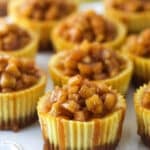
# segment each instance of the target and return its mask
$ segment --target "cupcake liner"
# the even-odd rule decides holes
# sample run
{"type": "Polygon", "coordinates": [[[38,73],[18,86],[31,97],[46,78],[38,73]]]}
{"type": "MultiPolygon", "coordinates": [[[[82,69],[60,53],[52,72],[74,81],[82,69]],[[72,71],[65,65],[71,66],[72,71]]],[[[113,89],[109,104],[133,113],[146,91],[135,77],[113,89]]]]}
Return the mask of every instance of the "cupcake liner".
{"type": "Polygon", "coordinates": [[[16,92],[0,94],[0,130],[12,130],[16,131],[25,126],[28,125],[36,120],[36,108],[37,102],[40,96],[42,96],[44,93],[46,81],[46,77],[44,75],[39,81],[37,84],[32,87],[31,88],[16,92]]]}
{"type": "MultiPolygon", "coordinates": [[[[131,62],[128,58],[123,56],[123,59],[124,57],[127,63],[127,65],[126,69],[116,76],[115,77],[104,80],[99,81],[99,80],[97,81],[93,81],[98,84],[101,83],[105,83],[107,84],[118,91],[119,92],[123,94],[125,94],[127,90],[131,79],[133,68],[133,66],[131,62]]],[[[63,54],[64,56],[64,52],[60,53],[56,55],[52,56],[49,62],[49,69],[50,75],[55,85],[57,85],[62,86],[62,85],[67,83],[69,79],[70,78],[62,73],[64,72],[57,68],[57,61],[58,63],[60,58],[63,54]]]]}
{"type": "Polygon", "coordinates": [[[142,98],[144,91],[145,90],[147,86],[145,85],[141,87],[137,90],[137,91],[134,96],[134,104],[136,113],[137,121],[138,129],[138,133],[141,137],[144,143],[148,145],[149,141],[148,143],[148,139],[150,139],[150,110],[147,109],[142,106],[141,103],[142,98]]]}
{"type": "Polygon", "coordinates": [[[63,150],[68,149],[72,150],[77,149],[89,149],[110,150],[114,150],[118,143],[121,137],[123,123],[126,107],[125,101],[122,96],[119,95],[118,99],[119,97],[120,105],[119,103],[120,108],[111,114],[105,117],[106,118],[96,119],[91,120],[93,121],[86,122],[82,122],[76,121],[66,120],[60,117],[54,117],[47,113],[41,112],[40,113],[40,108],[42,104],[45,99],[44,97],[39,101],[38,106],[38,112],[40,123],[42,129],[45,142],[45,146],[44,150],[56,150],[60,149],[63,150]]]}
{"type": "MultiPolygon", "coordinates": [[[[60,21],[59,25],[54,28],[53,29],[50,36],[51,39],[54,47],[57,52],[58,52],[66,50],[70,50],[74,48],[78,45],[83,44],[81,43],[79,44],[73,43],[64,39],[63,38],[63,37],[59,35],[59,31],[58,31],[61,25],[61,23],[60,21]]],[[[120,46],[124,40],[126,36],[127,31],[125,25],[120,22],[116,20],[113,19],[109,19],[110,21],[111,22],[116,26],[117,30],[117,37],[113,40],[108,42],[102,43],[104,46],[111,48],[116,48],[120,46]]],[[[83,42],[85,42],[84,40],[83,42]]]]}
{"type": "Polygon", "coordinates": [[[150,60],[147,58],[143,58],[139,56],[133,55],[135,54],[128,53],[127,55],[130,57],[133,62],[134,68],[134,80],[136,83],[137,84],[143,84],[144,82],[148,82],[150,79],[150,60]]]}
{"type": "Polygon", "coordinates": [[[106,16],[119,19],[120,20],[124,22],[127,26],[130,32],[138,32],[146,28],[150,27],[150,12],[148,11],[147,11],[140,13],[134,13],[126,12],[113,8],[106,3],[108,3],[106,0],[105,5],[105,12],[106,16]]]}
{"type": "Polygon", "coordinates": [[[38,35],[34,32],[30,30],[24,29],[27,30],[27,33],[28,31],[31,37],[31,40],[28,45],[22,48],[17,50],[13,50],[12,52],[12,50],[8,51],[0,51],[0,55],[8,55],[16,57],[20,57],[18,58],[22,57],[31,58],[35,58],[38,48],[38,44],[39,40],[38,35]]]}

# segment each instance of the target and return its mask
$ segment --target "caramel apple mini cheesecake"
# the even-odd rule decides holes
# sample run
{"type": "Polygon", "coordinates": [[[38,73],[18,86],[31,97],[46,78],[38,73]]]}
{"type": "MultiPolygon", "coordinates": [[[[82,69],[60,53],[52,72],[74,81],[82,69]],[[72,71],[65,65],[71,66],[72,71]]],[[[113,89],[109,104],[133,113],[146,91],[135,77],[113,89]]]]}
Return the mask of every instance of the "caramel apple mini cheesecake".
{"type": "Polygon", "coordinates": [[[4,56],[0,56],[0,130],[12,130],[17,131],[23,127],[27,126],[33,122],[37,119],[36,109],[36,105],[39,98],[39,97],[43,95],[45,88],[46,81],[46,77],[44,73],[38,68],[32,60],[15,58],[16,57],[4,56]]]}
{"type": "Polygon", "coordinates": [[[58,149],[63,150],[67,149],[72,150],[78,149],[87,150],[115,150],[121,137],[123,122],[125,114],[126,108],[126,103],[124,98],[119,94],[115,91],[103,84],[98,85],[85,79],[80,76],[75,76],[69,80],[68,84],[61,87],[57,87],[51,92],[44,95],[40,100],[38,104],[38,113],[41,127],[45,143],[44,150],[56,150],[58,149]]]}
{"type": "Polygon", "coordinates": [[[142,141],[148,146],[150,147],[150,126],[149,128],[150,124],[150,83],[146,84],[138,89],[136,93],[135,92],[134,101],[135,107],[137,119],[138,129],[138,133],[141,137],[142,141]]]}
{"type": "Polygon", "coordinates": [[[138,32],[148,27],[150,27],[150,1],[148,0],[105,0],[105,7],[106,15],[110,17],[117,18],[122,21],[127,25],[130,32],[138,32]]]}
{"type": "Polygon", "coordinates": [[[103,82],[111,86],[116,89],[123,94],[127,91],[130,80],[132,73],[133,68],[132,63],[129,59],[129,58],[118,53],[117,52],[110,49],[106,48],[98,43],[93,43],[91,44],[87,43],[83,43],[81,46],[77,47],[70,51],[64,51],[54,55],[50,58],[49,63],[49,70],[51,77],[53,80],[55,84],[60,85],[66,84],[68,82],[69,78],[78,74],[90,80],[99,84],[103,82]]]}
{"type": "Polygon", "coordinates": [[[68,50],[72,49],[73,48],[77,45],[79,45],[85,41],[87,41],[91,43],[95,42],[95,41],[103,44],[106,46],[115,48],[119,46],[123,41],[126,35],[126,27],[121,23],[113,19],[109,19],[104,17],[105,16],[100,15],[95,12],[91,10],[90,11],[80,12],[74,14],[70,16],[66,19],[60,22],[60,24],[53,29],[51,36],[52,41],[54,46],[57,51],[68,50]]]}
{"type": "Polygon", "coordinates": [[[123,52],[129,56],[133,62],[134,64],[134,73],[135,77],[134,79],[136,84],[141,84],[141,83],[150,81],[150,28],[143,30],[141,33],[136,35],[137,34],[130,35],[127,39],[123,47],[123,52]]]}
{"type": "Polygon", "coordinates": [[[66,0],[23,0],[19,2],[18,1],[10,3],[9,10],[9,14],[16,22],[17,23],[25,26],[29,28],[29,29],[36,30],[40,35],[41,45],[42,47],[46,47],[48,44],[50,40],[49,39],[49,35],[53,27],[62,19],[69,15],[77,9],[77,6],[75,2],[74,1],[66,0]]]}
{"type": "Polygon", "coordinates": [[[17,57],[24,57],[33,58],[37,55],[36,54],[38,47],[38,41],[39,39],[37,34],[32,31],[19,26],[14,23],[9,19],[11,18],[5,18],[7,19],[0,20],[0,55],[9,55],[17,57]]]}

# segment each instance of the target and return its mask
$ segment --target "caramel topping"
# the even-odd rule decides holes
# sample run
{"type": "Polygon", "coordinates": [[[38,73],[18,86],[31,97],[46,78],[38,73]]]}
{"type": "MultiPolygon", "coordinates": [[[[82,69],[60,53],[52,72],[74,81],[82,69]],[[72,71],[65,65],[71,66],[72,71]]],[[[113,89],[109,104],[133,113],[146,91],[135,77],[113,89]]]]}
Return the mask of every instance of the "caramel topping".
{"type": "Polygon", "coordinates": [[[71,13],[76,9],[76,5],[68,0],[36,0],[27,0],[21,5],[20,9],[20,13],[24,16],[31,19],[40,21],[47,20],[57,20],[63,18],[71,13]]]}
{"type": "Polygon", "coordinates": [[[124,47],[126,51],[127,50],[128,50],[132,53],[138,56],[146,57],[146,58],[148,57],[149,59],[150,55],[150,40],[149,42],[150,36],[150,28],[148,29],[146,29],[138,35],[133,35],[129,36],[126,42],[124,47]]]}
{"type": "Polygon", "coordinates": [[[150,109],[150,82],[149,84],[145,91],[144,92],[142,100],[142,106],[148,109],[150,109]]]}
{"type": "Polygon", "coordinates": [[[29,36],[28,32],[14,24],[3,22],[0,25],[0,50],[3,51],[8,51],[19,50],[21,48],[25,47],[30,41],[30,34],[29,36]]]}
{"type": "Polygon", "coordinates": [[[116,30],[113,24],[108,21],[102,16],[93,11],[89,11],[85,12],[77,13],[76,15],[72,16],[66,20],[62,23],[59,30],[59,34],[65,39],[75,43],[79,43],[85,40],[91,42],[96,41],[101,43],[113,40],[115,38],[116,34],[116,30]]]}
{"type": "Polygon", "coordinates": [[[3,93],[12,92],[21,90],[26,89],[32,86],[38,82],[40,76],[40,72],[39,71],[36,67],[33,61],[32,60],[24,59],[18,59],[13,57],[1,56],[0,57],[0,92],[3,93]]]}
{"type": "Polygon", "coordinates": [[[77,74],[78,74],[91,80],[103,80],[109,78],[111,78],[119,74],[125,67],[125,63],[124,59],[115,52],[111,50],[109,50],[103,47],[96,43],[92,44],[91,44],[87,47],[82,46],[77,48],[72,51],[70,51],[63,56],[61,57],[63,58],[59,59],[64,61],[60,61],[57,67],[63,71],[65,75],[69,76],[73,76],[77,74]],[[86,47],[86,51],[85,49],[86,47]]]}
{"type": "Polygon", "coordinates": [[[46,100],[45,110],[51,114],[53,116],[59,117],[63,117],[71,120],[82,121],[86,121],[90,120],[94,118],[98,118],[103,117],[112,112],[115,110],[117,102],[117,93],[106,86],[106,85],[102,84],[99,86],[94,83],[91,82],[86,79],[82,78],[82,77],[78,75],[70,79],[68,85],[64,85],[62,88],[58,87],[55,88],[51,93],[46,100]]]}
{"type": "Polygon", "coordinates": [[[139,12],[146,11],[150,11],[150,1],[148,0],[108,0],[108,3],[112,6],[118,9],[123,10],[129,12],[139,12]]]}

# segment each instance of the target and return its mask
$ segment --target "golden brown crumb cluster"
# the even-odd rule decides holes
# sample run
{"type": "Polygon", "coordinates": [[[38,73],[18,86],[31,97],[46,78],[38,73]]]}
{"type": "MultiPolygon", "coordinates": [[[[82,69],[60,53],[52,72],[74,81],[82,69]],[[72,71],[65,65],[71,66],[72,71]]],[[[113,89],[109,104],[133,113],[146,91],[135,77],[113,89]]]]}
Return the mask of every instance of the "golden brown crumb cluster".
{"type": "Polygon", "coordinates": [[[23,29],[14,24],[8,23],[1,23],[0,26],[0,50],[5,51],[10,51],[17,50],[24,47],[29,43],[31,39],[29,38],[31,38],[27,31],[26,31],[23,29]]]}
{"type": "Polygon", "coordinates": [[[142,102],[143,107],[150,109],[150,84],[149,82],[148,86],[145,91],[143,95],[142,102]]]}
{"type": "Polygon", "coordinates": [[[129,37],[126,42],[124,47],[126,51],[127,50],[128,50],[132,53],[136,55],[146,57],[150,57],[150,28],[148,29],[147,29],[140,33],[142,34],[138,35],[133,35],[129,36],[129,37]]]}
{"type": "Polygon", "coordinates": [[[115,38],[116,32],[116,30],[113,24],[109,22],[102,16],[93,11],[88,11],[83,13],[84,12],[79,13],[76,15],[72,16],[72,18],[68,18],[68,20],[64,21],[59,30],[61,36],[62,36],[67,40],[77,43],[81,43],[80,42],[85,40],[90,41],[104,42],[109,41],[115,38]]]}
{"type": "Polygon", "coordinates": [[[116,0],[110,0],[110,5],[118,9],[123,10],[129,12],[139,12],[146,11],[150,11],[150,1],[148,0],[118,0],[120,1],[116,0]]]}
{"type": "Polygon", "coordinates": [[[57,20],[62,18],[68,15],[74,11],[76,7],[76,5],[72,2],[68,0],[29,0],[25,1],[20,9],[20,13],[25,16],[32,19],[37,20],[41,20],[39,21],[46,20],[57,20]]]}
{"type": "Polygon", "coordinates": [[[91,80],[101,80],[113,77],[120,73],[125,67],[125,62],[121,57],[120,55],[119,55],[115,52],[111,50],[109,50],[103,47],[97,43],[93,43],[95,44],[91,44],[87,47],[81,47],[69,52],[64,56],[62,56],[62,57],[59,64],[58,65],[63,71],[67,76],[72,76],[78,74],[91,80]]]}
{"type": "Polygon", "coordinates": [[[13,57],[1,56],[0,57],[0,92],[4,93],[8,92],[12,92],[17,91],[28,88],[32,86],[37,83],[38,79],[39,81],[40,74],[39,70],[36,67],[33,61],[32,60],[24,59],[18,59],[13,57]]]}
{"type": "Polygon", "coordinates": [[[107,87],[107,86],[102,84],[100,85],[99,86],[93,83],[88,81],[87,79],[84,79],[80,76],[78,75],[70,79],[68,85],[64,85],[62,88],[58,87],[57,87],[53,90],[48,98],[44,108],[46,112],[49,112],[52,116],[56,116],[63,117],[70,120],[82,121],[86,121],[90,120],[94,118],[98,118],[103,117],[109,113],[110,113],[115,110],[115,109],[117,102],[117,97],[116,92],[115,92],[107,87]]]}

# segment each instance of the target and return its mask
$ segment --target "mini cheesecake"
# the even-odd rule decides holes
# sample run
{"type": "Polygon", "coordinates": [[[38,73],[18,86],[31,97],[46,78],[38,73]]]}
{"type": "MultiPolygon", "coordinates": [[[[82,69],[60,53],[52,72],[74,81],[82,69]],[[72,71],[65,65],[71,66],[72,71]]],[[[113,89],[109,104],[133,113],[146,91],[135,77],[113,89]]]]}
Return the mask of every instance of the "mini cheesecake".
{"type": "Polygon", "coordinates": [[[17,131],[22,128],[36,121],[37,117],[36,110],[36,105],[39,98],[39,97],[43,95],[45,88],[46,81],[46,77],[44,73],[38,68],[32,60],[15,58],[16,57],[4,56],[0,56],[0,73],[1,71],[0,78],[0,130],[10,130],[17,131]]]}
{"type": "Polygon", "coordinates": [[[58,22],[64,18],[69,15],[77,9],[77,6],[75,2],[68,0],[25,0],[18,2],[19,1],[14,2],[14,1],[10,3],[9,10],[9,14],[15,22],[38,32],[40,36],[40,44],[41,48],[47,48],[51,40],[50,38],[49,40],[49,35],[53,27],[57,25],[58,22]]]}
{"type": "Polygon", "coordinates": [[[120,45],[123,41],[126,35],[126,27],[120,22],[116,20],[112,19],[105,18],[105,17],[91,10],[89,11],[75,13],[64,20],[60,22],[60,24],[53,29],[51,36],[52,42],[56,51],[69,50],[73,48],[77,45],[81,45],[82,43],[86,41],[90,43],[97,42],[103,44],[108,47],[113,48],[119,47],[120,45]]]}
{"type": "Polygon", "coordinates": [[[138,131],[139,137],[140,135],[142,140],[149,148],[150,146],[150,142],[149,144],[150,138],[150,130],[149,126],[150,122],[150,83],[149,83],[147,84],[146,84],[138,89],[136,93],[135,92],[134,101],[135,108],[137,119],[138,131]]]}
{"type": "Polygon", "coordinates": [[[115,150],[121,137],[123,122],[125,114],[126,108],[126,103],[124,98],[119,94],[115,91],[103,84],[98,85],[85,79],[80,76],[75,76],[69,80],[68,84],[61,87],[57,87],[52,91],[44,95],[40,100],[38,104],[38,112],[41,128],[43,135],[45,144],[43,150],[54,150],[59,149],[61,150],[66,149],[73,150],[78,149],[97,150],[115,150]]]}

